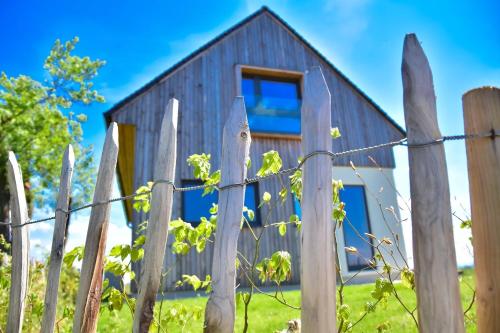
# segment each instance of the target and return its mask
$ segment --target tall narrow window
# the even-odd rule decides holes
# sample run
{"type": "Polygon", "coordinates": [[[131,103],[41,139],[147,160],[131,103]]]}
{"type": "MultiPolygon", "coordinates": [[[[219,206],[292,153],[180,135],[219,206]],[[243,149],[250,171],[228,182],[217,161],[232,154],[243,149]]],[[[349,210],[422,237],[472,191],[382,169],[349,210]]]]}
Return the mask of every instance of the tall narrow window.
{"type": "Polygon", "coordinates": [[[254,132],[267,133],[290,134],[300,134],[300,109],[301,105],[300,86],[299,79],[281,78],[267,76],[243,74],[242,81],[242,93],[244,97],[248,118],[250,130],[254,132]]]}
{"type": "MultiPolygon", "coordinates": [[[[206,217],[210,216],[209,210],[212,206],[212,204],[218,204],[218,192],[216,191],[208,195],[202,196],[203,190],[186,191],[182,192],[182,215],[181,217],[183,221],[188,222],[195,226],[199,224],[201,217],[206,217]]],[[[258,191],[256,184],[248,184],[246,187],[244,205],[255,212],[255,216],[254,221],[250,221],[250,225],[260,225],[260,215],[257,209],[257,204],[256,206],[258,191]]],[[[182,186],[193,186],[200,185],[203,183],[197,180],[182,180],[182,186]]]]}
{"type": "Polygon", "coordinates": [[[346,219],[343,224],[343,230],[345,245],[347,247],[355,247],[358,253],[352,253],[346,252],[347,262],[349,271],[357,270],[365,268],[369,266],[368,262],[374,256],[373,249],[370,245],[370,240],[364,233],[370,233],[370,226],[365,195],[365,191],[363,186],[349,185],[344,185],[344,189],[340,193],[340,199],[345,203],[346,219]],[[365,238],[361,240],[360,236],[365,238]]]}

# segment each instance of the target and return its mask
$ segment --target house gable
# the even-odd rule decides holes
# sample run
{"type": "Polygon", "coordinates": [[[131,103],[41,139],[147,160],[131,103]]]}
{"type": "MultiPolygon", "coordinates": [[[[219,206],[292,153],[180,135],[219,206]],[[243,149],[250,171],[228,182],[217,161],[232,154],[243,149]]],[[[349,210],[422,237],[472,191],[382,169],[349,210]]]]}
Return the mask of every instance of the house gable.
{"type": "Polygon", "coordinates": [[[111,109],[104,113],[105,118],[108,123],[111,115],[115,112],[119,111],[121,107],[130,102],[158,83],[165,79],[179,69],[187,65],[198,57],[204,52],[219,43],[225,38],[236,32],[261,15],[267,15],[279,24],[301,43],[312,52],[331,70],[348,84],[378,112],[382,114],[391,125],[405,137],[406,133],[402,127],[396,122],[379,106],[355,84],[304,38],[283,19],[265,5],[262,8],[238,23],[218,36],[202,46],[160,74],[152,80],[125,98],[114,105],[111,109]]]}

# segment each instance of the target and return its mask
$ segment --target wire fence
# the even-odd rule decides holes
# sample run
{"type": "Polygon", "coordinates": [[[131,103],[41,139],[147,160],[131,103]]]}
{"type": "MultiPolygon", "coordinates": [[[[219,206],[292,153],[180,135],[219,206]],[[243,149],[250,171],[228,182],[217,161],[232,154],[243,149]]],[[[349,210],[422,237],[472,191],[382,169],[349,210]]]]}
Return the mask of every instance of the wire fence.
{"type": "MultiPolygon", "coordinates": [[[[304,156],[300,162],[294,167],[281,170],[278,172],[263,176],[255,176],[250,178],[246,178],[244,182],[240,183],[234,183],[220,186],[217,184],[206,184],[184,187],[177,187],[172,180],[164,179],[155,180],[152,185],[151,189],[147,191],[114,198],[106,201],[95,202],[87,204],[67,210],[57,208],[54,213],[60,212],[67,215],[96,206],[103,205],[119,201],[123,201],[132,199],[152,193],[155,186],[159,184],[167,184],[173,187],[173,192],[182,192],[200,190],[210,187],[214,187],[219,190],[248,185],[248,184],[257,183],[264,180],[281,175],[293,173],[300,169],[308,159],[318,155],[324,155],[329,156],[334,159],[385,148],[389,148],[397,146],[404,146],[410,148],[421,148],[443,143],[447,141],[452,141],[482,138],[493,138],[500,137],[500,131],[493,129],[488,132],[473,134],[451,135],[421,143],[408,143],[407,138],[367,147],[353,149],[340,152],[324,151],[314,151],[304,156]]],[[[34,220],[29,220],[24,223],[13,225],[12,222],[0,222],[0,225],[9,226],[12,228],[17,228],[32,224],[40,223],[50,221],[56,219],[56,214],[52,216],[34,220]]]]}

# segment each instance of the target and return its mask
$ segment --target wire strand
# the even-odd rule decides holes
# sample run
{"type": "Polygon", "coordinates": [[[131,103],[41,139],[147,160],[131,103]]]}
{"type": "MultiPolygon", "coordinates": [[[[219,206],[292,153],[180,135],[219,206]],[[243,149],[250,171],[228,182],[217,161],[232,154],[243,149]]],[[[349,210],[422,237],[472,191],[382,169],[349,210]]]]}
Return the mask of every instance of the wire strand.
{"type": "Polygon", "coordinates": [[[293,173],[302,168],[305,162],[314,156],[320,155],[329,156],[332,160],[352,155],[385,148],[389,148],[397,146],[404,146],[410,148],[420,148],[427,147],[438,144],[443,144],[448,141],[464,140],[482,138],[489,138],[494,139],[500,136],[500,131],[493,129],[491,131],[477,134],[451,135],[425,142],[408,143],[407,137],[403,139],[367,147],[353,149],[340,152],[322,151],[320,150],[311,152],[304,156],[302,160],[294,167],[277,171],[279,172],[261,176],[255,176],[250,178],[246,178],[244,182],[224,185],[214,184],[207,184],[185,187],[176,187],[172,180],[164,179],[155,180],[149,191],[142,192],[114,198],[106,201],[95,202],[66,210],[57,208],[54,215],[49,217],[33,220],[29,220],[23,223],[14,225],[12,222],[0,222],[0,225],[9,226],[12,228],[17,228],[32,224],[50,221],[56,218],[57,212],[61,212],[67,215],[86,209],[119,201],[123,201],[146,195],[151,194],[156,186],[160,184],[166,184],[172,187],[173,192],[182,192],[200,190],[208,188],[213,188],[219,190],[224,190],[236,187],[239,187],[258,182],[281,175],[293,173]]]}

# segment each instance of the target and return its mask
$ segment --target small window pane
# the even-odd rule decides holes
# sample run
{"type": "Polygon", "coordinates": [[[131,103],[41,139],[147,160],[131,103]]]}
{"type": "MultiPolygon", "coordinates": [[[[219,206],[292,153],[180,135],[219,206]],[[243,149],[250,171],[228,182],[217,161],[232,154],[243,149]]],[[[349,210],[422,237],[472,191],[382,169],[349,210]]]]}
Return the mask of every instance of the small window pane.
{"type": "Polygon", "coordinates": [[[369,245],[370,240],[364,233],[370,233],[370,229],[366,203],[364,187],[362,186],[344,185],[344,189],[340,191],[340,199],[345,203],[346,219],[343,224],[344,239],[346,247],[355,247],[359,252],[355,254],[346,252],[347,262],[349,270],[358,270],[369,266],[368,262],[373,256],[373,248],[369,245]],[[360,234],[364,238],[360,239],[360,234]]]}
{"type": "Polygon", "coordinates": [[[244,97],[245,101],[246,108],[252,108],[256,107],[256,96],[254,84],[254,79],[244,78],[242,80],[242,93],[244,97]]]}
{"type": "MultiPolygon", "coordinates": [[[[218,193],[217,191],[202,197],[203,189],[198,190],[182,192],[182,220],[195,225],[199,224],[201,217],[210,217],[209,209],[212,207],[212,203],[218,204],[218,193]]],[[[245,206],[255,212],[255,217],[254,221],[249,221],[251,225],[260,225],[260,218],[256,203],[256,184],[250,184],[246,186],[245,199],[245,206]]],[[[202,181],[192,180],[182,180],[182,186],[192,186],[201,185],[202,181]]]]}
{"type": "Polygon", "coordinates": [[[290,82],[284,82],[265,80],[261,80],[261,87],[262,105],[264,109],[268,110],[269,115],[284,116],[296,118],[300,118],[300,113],[298,112],[299,104],[297,87],[296,83],[290,82]]]}
{"type": "Polygon", "coordinates": [[[295,195],[293,195],[294,212],[298,217],[300,221],[302,218],[301,207],[300,202],[295,195]]]}
{"type": "MultiPolygon", "coordinates": [[[[212,193],[202,197],[203,190],[201,188],[200,190],[188,191],[182,192],[182,219],[195,225],[199,224],[201,217],[210,217],[209,209],[212,207],[212,203],[217,204],[218,200],[217,192],[215,191],[212,193]]],[[[187,180],[182,182],[182,187],[192,186],[196,186],[201,184],[201,182],[192,180],[194,181],[187,180]]]]}
{"type": "Polygon", "coordinates": [[[245,76],[242,80],[242,92],[245,99],[245,103],[247,111],[250,130],[255,132],[293,134],[300,134],[300,112],[301,102],[298,81],[288,81],[257,76],[245,76]]]}

